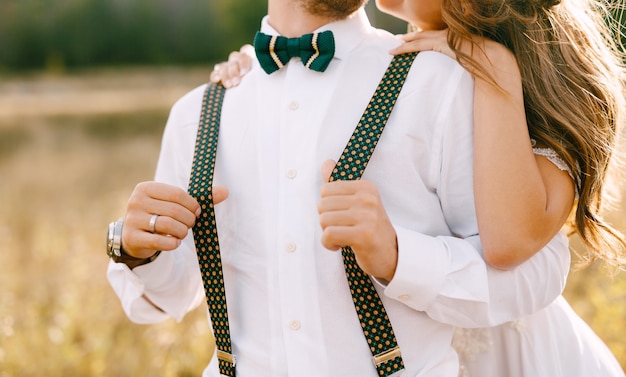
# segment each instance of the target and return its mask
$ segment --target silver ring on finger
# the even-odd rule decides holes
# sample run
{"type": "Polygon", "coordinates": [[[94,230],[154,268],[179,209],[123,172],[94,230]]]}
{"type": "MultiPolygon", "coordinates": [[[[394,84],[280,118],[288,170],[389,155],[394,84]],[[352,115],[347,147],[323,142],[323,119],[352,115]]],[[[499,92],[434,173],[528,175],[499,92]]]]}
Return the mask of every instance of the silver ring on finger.
{"type": "Polygon", "coordinates": [[[150,219],[149,224],[149,232],[151,233],[155,233],[156,231],[156,229],[155,229],[157,218],[160,216],[157,214],[153,214],[150,219]]]}

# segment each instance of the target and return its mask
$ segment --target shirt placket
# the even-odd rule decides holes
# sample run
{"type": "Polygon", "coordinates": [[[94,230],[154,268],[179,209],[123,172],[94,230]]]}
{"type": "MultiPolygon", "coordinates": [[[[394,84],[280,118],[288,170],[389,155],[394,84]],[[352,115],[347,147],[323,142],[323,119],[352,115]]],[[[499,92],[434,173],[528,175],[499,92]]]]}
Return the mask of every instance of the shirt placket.
{"type": "Polygon", "coordinates": [[[287,90],[280,107],[279,122],[280,135],[279,152],[279,200],[277,252],[282,327],[289,375],[306,375],[312,370],[318,370],[324,358],[319,323],[319,311],[314,305],[317,288],[314,257],[312,246],[312,234],[318,222],[313,201],[316,193],[313,188],[315,180],[315,166],[312,156],[317,135],[316,122],[311,120],[308,106],[312,106],[310,88],[302,88],[303,76],[310,74],[294,59],[287,67],[285,86],[287,90]]]}

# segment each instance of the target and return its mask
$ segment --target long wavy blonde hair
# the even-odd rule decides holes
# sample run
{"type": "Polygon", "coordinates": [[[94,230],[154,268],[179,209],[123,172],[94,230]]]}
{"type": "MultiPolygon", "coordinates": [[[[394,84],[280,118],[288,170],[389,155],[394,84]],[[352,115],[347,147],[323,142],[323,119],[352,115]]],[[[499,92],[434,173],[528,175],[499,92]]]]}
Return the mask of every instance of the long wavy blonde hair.
{"type": "Polygon", "coordinates": [[[472,42],[472,34],[498,41],[514,53],[521,71],[527,122],[531,137],[556,151],[574,174],[578,199],[571,225],[580,236],[587,250],[583,258],[588,262],[600,258],[614,266],[623,267],[624,260],[622,255],[626,242],[623,235],[603,220],[600,214],[607,171],[616,151],[618,132],[626,121],[626,95],[624,61],[619,22],[615,22],[615,14],[622,18],[624,10],[623,0],[442,0],[442,16],[449,29],[448,42],[457,55],[459,62],[474,73],[489,78],[486,72],[468,55],[460,52],[459,45],[468,41],[472,42]]]}

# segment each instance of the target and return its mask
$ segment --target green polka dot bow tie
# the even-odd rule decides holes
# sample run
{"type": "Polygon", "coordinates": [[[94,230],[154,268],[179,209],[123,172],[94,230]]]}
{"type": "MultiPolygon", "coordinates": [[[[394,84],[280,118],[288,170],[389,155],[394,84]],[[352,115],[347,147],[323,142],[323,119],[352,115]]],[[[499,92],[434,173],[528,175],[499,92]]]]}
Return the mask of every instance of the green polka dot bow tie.
{"type": "Polygon", "coordinates": [[[334,37],[331,31],[326,31],[319,33],[306,34],[298,38],[289,38],[281,36],[269,35],[259,32],[255,35],[254,44],[257,57],[261,66],[268,75],[280,69],[288,63],[291,58],[296,57],[300,57],[306,68],[321,72],[325,71],[333,57],[335,49],[335,44],[334,37]]]}

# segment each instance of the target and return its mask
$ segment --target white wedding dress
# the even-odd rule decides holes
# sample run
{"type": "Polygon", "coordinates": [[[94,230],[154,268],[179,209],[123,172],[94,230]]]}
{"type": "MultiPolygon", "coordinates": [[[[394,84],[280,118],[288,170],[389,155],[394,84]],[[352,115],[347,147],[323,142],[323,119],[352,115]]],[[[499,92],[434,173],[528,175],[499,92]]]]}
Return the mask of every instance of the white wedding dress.
{"type": "MultiPolygon", "coordinates": [[[[456,329],[453,344],[459,355],[460,363],[459,377],[625,377],[624,371],[610,350],[585,322],[576,314],[564,298],[561,296],[544,309],[527,317],[495,327],[480,329],[456,329]]],[[[535,154],[544,156],[562,170],[567,171],[574,178],[567,166],[553,150],[548,148],[532,148],[535,154]]]]}
{"type": "Polygon", "coordinates": [[[492,328],[478,329],[458,329],[455,334],[454,345],[459,355],[461,367],[459,377],[624,377],[623,369],[609,349],[593,331],[573,310],[562,296],[545,309],[524,318],[492,328]]]}

